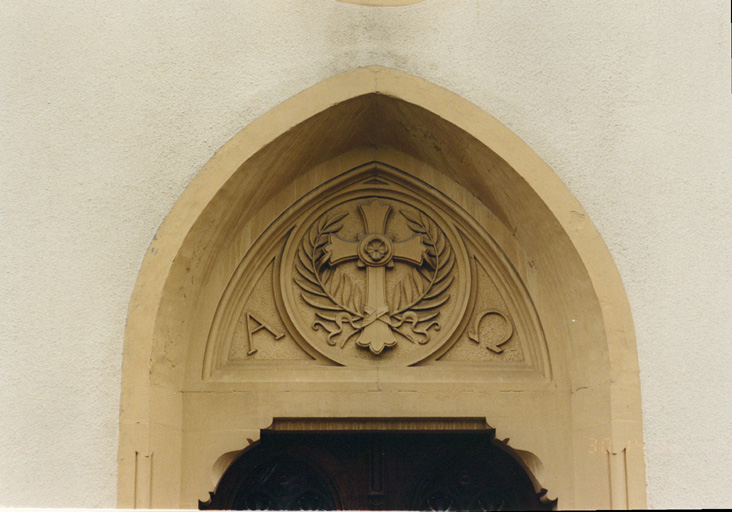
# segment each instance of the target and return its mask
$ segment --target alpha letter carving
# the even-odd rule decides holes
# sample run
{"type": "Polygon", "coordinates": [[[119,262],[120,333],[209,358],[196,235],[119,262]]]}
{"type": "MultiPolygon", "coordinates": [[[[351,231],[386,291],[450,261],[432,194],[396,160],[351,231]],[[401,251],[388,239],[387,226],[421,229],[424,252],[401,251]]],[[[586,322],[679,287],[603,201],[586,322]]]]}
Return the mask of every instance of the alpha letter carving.
{"type": "Polygon", "coordinates": [[[258,349],[254,348],[253,335],[261,330],[265,330],[269,332],[273,335],[275,340],[279,340],[284,337],[284,333],[279,333],[267,323],[257,318],[252,313],[246,312],[246,322],[248,338],[248,348],[247,355],[250,356],[256,353],[258,349]]]}

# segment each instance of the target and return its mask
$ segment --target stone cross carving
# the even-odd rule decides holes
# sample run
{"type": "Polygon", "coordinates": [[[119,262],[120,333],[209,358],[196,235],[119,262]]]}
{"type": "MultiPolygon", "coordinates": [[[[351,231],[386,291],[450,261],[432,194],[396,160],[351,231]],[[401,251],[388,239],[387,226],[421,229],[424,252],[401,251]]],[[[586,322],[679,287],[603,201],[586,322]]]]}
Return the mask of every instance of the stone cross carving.
{"type": "Polygon", "coordinates": [[[368,347],[373,353],[378,354],[386,347],[394,346],[397,342],[392,331],[392,323],[386,298],[386,268],[393,268],[395,259],[418,266],[422,265],[427,248],[423,243],[419,235],[400,242],[393,242],[386,234],[386,225],[392,208],[372,198],[370,202],[359,206],[366,233],[359,241],[346,240],[335,234],[329,234],[329,242],[324,248],[328,263],[333,266],[356,258],[358,267],[366,269],[366,288],[364,312],[366,316],[361,324],[363,328],[356,342],[359,346],[368,347]]]}

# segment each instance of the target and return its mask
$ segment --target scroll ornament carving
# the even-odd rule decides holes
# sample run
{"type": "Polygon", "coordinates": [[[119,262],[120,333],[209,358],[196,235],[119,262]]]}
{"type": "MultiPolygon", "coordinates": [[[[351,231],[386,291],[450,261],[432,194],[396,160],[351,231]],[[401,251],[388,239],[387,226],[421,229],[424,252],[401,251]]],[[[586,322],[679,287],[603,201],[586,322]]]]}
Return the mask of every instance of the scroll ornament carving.
{"type": "Polygon", "coordinates": [[[313,330],[324,329],[327,333],[327,344],[343,348],[356,335],[356,346],[369,349],[375,355],[397,344],[396,332],[413,344],[427,344],[432,338],[433,332],[441,329],[439,308],[450,299],[449,290],[455,278],[455,256],[444,232],[427,216],[420,212],[416,214],[405,209],[398,210],[414,236],[405,240],[395,242],[387,233],[387,223],[393,212],[392,206],[373,198],[357,206],[366,233],[357,240],[344,239],[339,235],[348,212],[326,214],[313,224],[300,244],[295,265],[298,276],[295,280],[301,291],[301,299],[316,310],[316,319],[312,325],[313,330]],[[387,296],[386,271],[394,268],[395,261],[406,263],[411,267],[387,296]],[[355,260],[357,268],[365,272],[365,290],[353,281],[349,273],[341,269],[341,263],[355,260]],[[346,324],[351,328],[349,333],[343,332],[346,324]]]}

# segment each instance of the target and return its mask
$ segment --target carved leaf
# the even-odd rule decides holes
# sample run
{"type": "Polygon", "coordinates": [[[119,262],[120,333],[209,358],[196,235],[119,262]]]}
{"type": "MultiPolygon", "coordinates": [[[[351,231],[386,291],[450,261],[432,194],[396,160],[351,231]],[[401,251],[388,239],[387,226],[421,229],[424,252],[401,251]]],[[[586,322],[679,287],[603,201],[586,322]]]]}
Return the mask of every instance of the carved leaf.
{"type": "Polygon", "coordinates": [[[329,291],[332,296],[337,299],[338,293],[342,284],[342,273],[336,268],[330,283],[330,287],[329,291]]]}
{"type": "Polygon", "coordinates": [[[424,227],[420,226],[420,225],[413,222],[408,221],[407,223],[410,228],[414,231],[418,233],[426,233],[424,227]]]}
{"type": "Polygon", "coordinates": [[[419,224],[420,223],[418,219],[413,214],[408,211],[404,210],[400,210],[401,214],[409,221],[415,224],[419,224]]]}
{"type": "Polygon", "coordinates": [[[326,267],[321,274],[321,280],[324,285],[328,284],[333,274],[333,270],[329,267],[326,267]]]}
{"type": "Polygon", "coordinates": [[[436,244],[436,250],[437,254],[441,255],[443,254],[445,250],[447,245],[444,237],[439,237],[436,244]]]}
{"type": "Polygon", "coordinates": [[[435,284],[439,282],[446,278],[451,273],[453,268],[454,268],[455,260],[454,256],[452,252],[448,256],[448,261],[443,264],[437,271],[437,276],[435,280],[435,284]]]}
{"type": "Polygon", "coordinates": [[[352,303],[352,286],[351,279],[347,275],[343,274],[344,280],[342,295],[345,303],[352,303]]]}
{"type": "Polygon", "coordinates": [[[331,216],[325,215],[321,217],[317,223],[312,226],[303,240],[298,252],[298,258],[295,262],[295,266],[302,279],[294,279],[297,284],[305,293],[300,293],[303,300],[315,308],[322,310],[344,312],[361,317],[362,306],[356,303],[363,302],[362,293],[359,289],[360,297],[354,297],[354,287],[349,277],[341,272],[334,271],[328,264],[329,255],[324,248],[332,236],[342,229],[343,225],[341,221],[349,212],[340,212],[331,216]],[[330,304],[324,303],[307,294],[329,300],[330,304]]]}
{"type": "Polygon", "coordinates": [[[424,291],[424,283],[418,271],[413,267],[410,275],[410,279],[411,283],[416,290],[419,295],[422,295],[424,291]]]}
{"type": "Polygon", "coordinates": [[[412,288],[410,284],[404,280],[402,280],[400,284],[402,289],[402,294],[405,299],[405,303],[406,301],[408,303],[412,301],[412,288]]]}
{"type": "Polygon", "coordinates": [[[317,242],[314,246],[314,249],[316,252],[328,243],[329,239],[329,238],[326,234],[322,234],[317,237],[317,242]]]}
{"type": "Polygon", "coordinates": [[[340,227],[334,230],[330,228],[336,224],[346,216],[348,215],[348,212],[343,212],[338,214],[337,214],[326,222],[322,231],[324,233],[329,233],[340,230],[340,227]]]}
{"type": "Polygon", "coordinates": [[[304,237],[302,247],[300,248],[300,252],[302,252],[306,256],[312,253],[313,245],[312,241],[311,240],[312,233],[309,233],[308,236],[304,237]]]}
{"type": "Polygon", "coordinates": [[[442,231],[431,219],[421,212],[416,215],[408,211],[400,210],[410,229],[417,234],[421,234],[421,241],[427,248],[423,264],[419,267],[414,269],[395,287],[392,297],[391,315],[396,315],[409,310],[424,310],[438,307],[448,301],[449,295],[444,295],[454,280],[455,257],[442,231]]]}
{"type": "Polygon", "coordinates": [[[327,226],[323,232],[324,235],[327,234],[333,233],[338,231],[343,227],[343,223],[336,223],[338,224],[334,224],[327,226]]]}
{"type": "Polygon", "coordinates": [[[417,271],[420,275],[422,277],[428,282],[431,282],[433,278],[433,273],[429,272],[430,271],[423,266],[417,268],[417,271]]]}
{"type": "Polygon", "coordinates": [[[306,269],[312,274],[314,275],[315,272],[313,267],[312,262],[306,255],[305,251],[303,250],[298,250],[298,257],[299,261],[302,265],[306,269]]]}
{"type": "Polygon", "coordinates": [[[435,268],[436,268],[436,264],[434,256],[430,257],[429,258],[429,254],[428,253],[428,257],[425,258],[424,263],[427,269],[431,271],[430,275],[427,279],[430,281],[432,281],[435,268]]]}
{"type": "Polygon", "coordinates": [[[309,297],[303,293],[301,293],[301,296],[304,301],[310,305],[316,308],[321,309],[332,311],[341,311],[344,309],[336,305],[320,303],[309,297]]]}
{"type": "Polygon", "coordinates": [[[318,274],[322,272],[323,267],[327,262],[328,258],[328,254],[323,252],[318,258],[315,266],[316,274],[318,274]]]}
{"type": "Polygon", "coordinates": [[[455,275],[450,275],[447,279],[442,280],[442,282],[438,284],[433,286],[429,293],[424,296],[424,299],[427,300],[436,297],[448,288],[454,279],[455,275]]]}
{"type": "Polygon", "coordinates": [[[296,279],[297,284],[305,291],[314,295],[320,296],[326,298],[327,298],[327,294],[325,294],[322,288],[312,286],[309,282],[301,279],[296,279]]]}
{"type": "Polygon", "coordinates": [[[442,305],[449,299],[450,295],[446,295],[441,298],[436,299],[432,300],[424,300],[411,307],[410,309],[415,310],[425,310],[432,309],[438,307],[442,305]]]}
{"type": "Polygon", "coordinates": [[[299,274],[313,285],[320,287],[314,274],[308,271],[298,262],[296,262],[295,267],[299,274]]]}
{"type": "Polygon", "coordinates": [[[336,322],[337,320],[337,315],[333,314],[328,314],[320,311],[316,313],[316,316],[322,319],[332,322],[336,322]]]}
{"type": "Polygon", "coordinates": [[[392,304],[391,311],[396,311],[400,309],[401,305],[401,294],[400,290],[401,286],[401,282],[396,286],[392,295],[392,304]]]}
{"type": "Polygon", "coordinates": [[[356,285],[354,288],[353,298],[354,306],[354,310],[359,313],[363,313],[364,301],[364,297],[363,292],[360,286],[356,285]]]}

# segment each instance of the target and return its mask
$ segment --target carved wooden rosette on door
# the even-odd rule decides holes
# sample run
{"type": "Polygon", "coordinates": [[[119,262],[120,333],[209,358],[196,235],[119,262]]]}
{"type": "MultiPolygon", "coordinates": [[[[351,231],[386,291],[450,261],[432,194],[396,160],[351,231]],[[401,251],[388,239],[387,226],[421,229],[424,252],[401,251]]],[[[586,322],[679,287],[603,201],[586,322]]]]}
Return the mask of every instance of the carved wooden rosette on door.
{"type": "Polygon", "coordinates": [[[503,363],[519,367],[531,366],[544,373],[546,351],[537,316],[520,279],[490,235],[458,205],[432,187],[384,164],[373,163],[354,169],[314,189],[273,220],[248,251],[228,285],[215,316],[209,338],[204,369],[204,379],[224,370],[229,378],[240,367],[280,362],[293,367],[334,364],[353,367],[384,366],[407,366],[419,364],[466,365],[503,363]]]}

